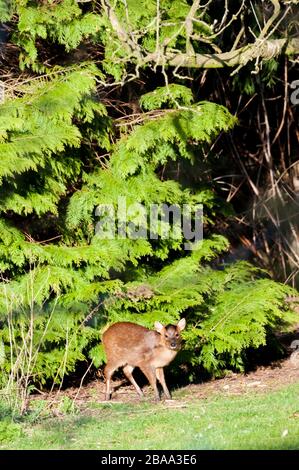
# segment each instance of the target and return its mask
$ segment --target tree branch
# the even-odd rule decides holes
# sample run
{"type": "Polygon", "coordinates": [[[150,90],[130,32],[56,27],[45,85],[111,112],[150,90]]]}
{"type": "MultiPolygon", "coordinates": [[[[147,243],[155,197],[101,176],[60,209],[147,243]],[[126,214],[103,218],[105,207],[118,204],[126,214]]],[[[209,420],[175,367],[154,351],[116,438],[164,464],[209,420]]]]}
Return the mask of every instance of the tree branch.
{"type": "MultiPolygon", "coordinates": [[[[226,52],[203,54],[195,54],[193,50],[186,51],[186,53],[165,51],[162,55],[160,50],[147,54],[142,54],[140,47],[129,35],[119,21],[113,8],[108,0],[101,0],[101,4],[109,19],[112,27],[123,46],[129,53],[132,56],[137,58],[139,66],[150,64],[165,66],[166,64],[177,68],[183,67],[194,68],[219,68],[240,66],[244,66],[249,62],[256,59],[268,60],[279,55],[283,52],[287,55],[299,54],[299,38],[287,39],[288,38],[277,39],[268,39],[264,36],[280,13],[280,6],[278,0],[271,0],[274,7],[274,11],[272,16],[268,21],[262,31],[261,36],[254,42],[240,48],[226,52]]],[[[194,1],[184,24],[187,31],[187,40],[192,30],[192,20],[196,11],[200,4],[199,0],[194,1]]]]}
{"type": "MultiPolygon", "coordinates": [[[[299,38],[294,38],[289,41],[286,39],[278,39],[257,41],[253,43],[232,51],[214,54],[193,54],[195,55],[174,52],[174,53],[166,52],[164,60],[169,66],[195,68],[216,68],[233,67],[241,64],[245,65],[252,60],[259,58],[266,60],[281,54],[283,51],[287,55],[299,54],[299,38]]],[[[150,54],[143,59],[145,63],[155,62],[156,64],[159,59],[155,54],[150,54]]]]}
{"type": "Polygon", "coordinates": [[[109,0],[101,0],[101,3],[104,10],[108,17],[110,22],[113,29],[116,33],[120,41],[127,51],[132,55],[136,57],[141,61],[142,59],[142,55],[139,48],[138,44],[134,41],[131,38],[126,31],[121,25],[113,8],[110,4],[109,0]]]}
{"type": "Polygon", "coordinates": [[[267,22],[261,32],[259,36],[261,38],[265,37],[269,30],[272,25],[279,15],[281,10],[279,0],[271,0],[272,5],[273,3],[274,10],[272,15],[267,22]]]}

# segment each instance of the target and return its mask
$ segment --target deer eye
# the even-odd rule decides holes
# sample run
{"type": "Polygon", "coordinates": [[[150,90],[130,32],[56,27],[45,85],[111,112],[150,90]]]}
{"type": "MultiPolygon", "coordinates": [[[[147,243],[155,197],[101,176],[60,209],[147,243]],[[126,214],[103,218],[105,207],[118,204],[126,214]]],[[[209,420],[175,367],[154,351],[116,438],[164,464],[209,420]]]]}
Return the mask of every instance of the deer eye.
{"type": "Polygon", "coordinates": [[[165,334],[165,337],[168,338],[170,336],[167,334],[165,334]]]}
{"type": "Polygon", "coordinates": [[[179,338],[179,334],[176,334],[175,337],[178,338],[179,338]]]}

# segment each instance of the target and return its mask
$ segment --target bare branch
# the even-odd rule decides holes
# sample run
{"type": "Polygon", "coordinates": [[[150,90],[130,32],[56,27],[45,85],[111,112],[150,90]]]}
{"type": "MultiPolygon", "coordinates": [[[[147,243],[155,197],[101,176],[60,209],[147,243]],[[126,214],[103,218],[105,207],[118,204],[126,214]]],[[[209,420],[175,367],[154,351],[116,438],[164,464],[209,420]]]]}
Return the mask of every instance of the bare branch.
{"type": "Polygon", "coordinates": [[[259,37],[260,39],[266,36],[270,28],[279,15],[281,10],[279,0],[271,0],[271,4],[272,3],[274,7],[274,11],[272,16],[269,19],[262,30],[259,37]]]}
{"type": "Polygon", "coordinates": [[[113,29],[116,33],[120,41],[125,48],[131,55],[136,57],[140,62],[142,59],[142,55],[139,48],[138,44],[132,40],[125,30],[121,25],[113,8],[108,0],[101,0],[101,3],[104,10],[108,17],[110,22],[113,29]]]}
{"type": "MultiPolygon", "coordinates": [[[[214,68],[233,67],[239,65],[244,65],[254,59],[259,58],[266,60],[278,55],[285,49],[285,54],[288,55],[299,54],[299,38],[294,38],[289,41],[285,39],[264,40],[249,44],[236,50],[217,54],[196,54],[192,55],[181,53],[176,53],[166,52],[166,63],[171,66],[175,66],[195,68],[214,68]]],[[[156,54],[149,54],[144,59],[145,63],[156,62],[158,58],[157,58],[156,54]]]]}
{"type": "MultiPolygon", "coordinates": [[[[246,45],[238,49],[234,49],[240,38],[239,35],[230,51],[204,54],[195,54],[191,45],[190,39],[192,35],[196,12],[200,7],[200,0],[194,0],[186,19],[182,24],[182,28],[186,29],[187,38],[186,45],[186,54],[179,51],[169,51],[167,47],[172,38],[166,38],[162,45],[162,52],[158,46],[154,52],[146,54],[141,52],[141,48],[134,38],[128,34],[118,19],[116,13],[108,0],[101,0],[101,3],[110,21],[111,25],[123,47],[128,51],[130,57],[135,57],[139,67],[145,65],[157,67],[157,65],[166,66],[166,65],[175,67],[176,73],[179,68],[187,67],[190,68],[202,68],[207,69],[211,68],[238,67],[233,73],[235,73],[242,67],[252,60],[268,60],[284,52],[287,55],[299,54],[299,38],[294,38],[290,40],[286,38],[278,39],[268,39],[276,28],[287,12],[286,10],[277,24],[269,31],[280,12],[280,7],[279,0],[271,0],[274,6],[274,10],[273,14],[264,27],[255,42],[246,45]]],[[[159,40],[161,23],[160,12],[160,2],[157,0],[157,15],[155,19],[156,25],[157,45],[159,40]]],[[[237,14],[233,15],[229,23],[223,26],[221,31],[229,25],[240,13],[244,4],[243,0],[240,8],[237,14]]],[[[219,31],[214,34],[218,35],[219,31]]]]}
{"type": "Polygon", "coordinates": [[[186,37],[186,52],[188,53],[192,51],[193,52],[194,52],[190,40],[193,33],[193,21],[200,4],[200,0],[194,0],[194,1],[187,16],[185,21],[186,37]]]}

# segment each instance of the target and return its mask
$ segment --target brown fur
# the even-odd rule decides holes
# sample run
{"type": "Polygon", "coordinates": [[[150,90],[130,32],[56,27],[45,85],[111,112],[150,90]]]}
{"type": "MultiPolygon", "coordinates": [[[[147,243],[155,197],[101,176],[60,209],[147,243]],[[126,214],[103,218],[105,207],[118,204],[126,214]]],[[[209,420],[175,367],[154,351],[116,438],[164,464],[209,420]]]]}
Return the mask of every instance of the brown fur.
{"type": "Polygon", "coordinates": [[[106,380],[106,399],[109,400],[111,395],[110,384],[111,378],[115,370],[122,366],[126,376],[134,386],[138,394],[142,396],[143,392],[133,378],[132,372],[135,367],[139,367],[147,378],[154,389],[156,399],[160,399],[157,383],[157,378],[162,386],[166,397],[171,398],[170,394],[165,382],[163,367],[167,365],[173,360],[181,346],[181,337],[180,332],[185,326],[185,320],[183,319],[176,325],[168,325],[164,327],[161,323],[157,322],[155,324],[156,331],[150,330],[142,326],[128,322],[119,322],[109,327],[105,332],[102,339],[107,359],[107,363],[104,371],[106,380]]]}

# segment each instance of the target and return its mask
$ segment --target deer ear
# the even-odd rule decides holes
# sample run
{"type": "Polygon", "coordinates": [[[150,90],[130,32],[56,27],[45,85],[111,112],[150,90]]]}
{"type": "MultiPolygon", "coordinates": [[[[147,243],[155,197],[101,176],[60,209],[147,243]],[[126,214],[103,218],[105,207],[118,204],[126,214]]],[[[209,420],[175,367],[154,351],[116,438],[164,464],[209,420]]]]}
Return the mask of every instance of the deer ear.
{"type": "Polygon", "coordinates": [[[186,322],[185,318],[183,318],[178,322],[177,327],[179,331],[181,331],[185,328],[186,324],[186,322]]]}
{"type": "Polygon", "coordinates": [[[160,333],[161,333],[164,328],[164,327],[160,322],[156,321],[154,325],[156,331],[160,333]]]}

